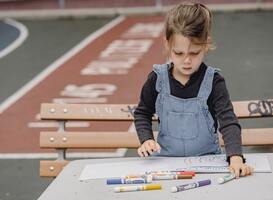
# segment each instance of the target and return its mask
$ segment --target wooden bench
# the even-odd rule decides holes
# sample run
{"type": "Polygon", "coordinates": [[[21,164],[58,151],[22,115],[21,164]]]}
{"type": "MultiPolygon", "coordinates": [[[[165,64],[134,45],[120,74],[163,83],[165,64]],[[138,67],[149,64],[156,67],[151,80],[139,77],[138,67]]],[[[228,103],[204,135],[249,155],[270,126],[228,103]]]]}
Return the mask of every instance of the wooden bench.
{"type": "MultiPolygon", "coordinates": [[[[40,176],[53,177],[57,176],[65,165],[69,162],[66,158],[66,149],[80,149],[113,148],[136,148],[140,146],[136,133],[125,131],[112,131],[108,132],[102,131],[101,132],[95,131],[91,132],[81,131],[66,131],[66,122],[71,121],[116,121],[117,124],[120,121],[128,121],[133,122],[133,112],[136,105],[120,104],[59,104],[45,103],[41,105],[41,113],[40,111],[41,120],[55,120],[59,122],[59,127],[58,131],[49,131],[40,133],[40,147],[48,149],[56,149],[58,153],[58,158],[55,160],[40,160],[40,176]]],[[[264,100],[256,101],[245,101],[233,102],[235,112],[238,118],[248,118],[269,117],[273,117],[272,111],[273,109],[273,100],[264,100]]],[[[273,128],[255,128],[251,129],[242,129],[242,139],[243,145],[249,146],[264,145],[273,145],[273,128]]],[[[223,146],[223,142],[220,136],[220,142],[223,146]]],[[[157,120],[156,115],[152,120],[157,120]]],[[[155,139],[158,132],[155,132],[155,139]]]]}

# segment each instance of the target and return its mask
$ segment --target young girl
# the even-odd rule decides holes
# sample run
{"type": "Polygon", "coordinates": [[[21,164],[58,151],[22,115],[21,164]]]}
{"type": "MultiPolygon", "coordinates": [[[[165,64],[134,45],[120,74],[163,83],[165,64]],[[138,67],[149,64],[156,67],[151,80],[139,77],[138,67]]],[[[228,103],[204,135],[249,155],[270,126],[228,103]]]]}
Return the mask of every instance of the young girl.
{"type": "Polygon", "coordinates": [[[138,149],[139,156],[147,156],[151,154],[162,156],[198,156],[208,154],[217,154],[221,153],[217,131],[219,125],[219,130],[223,136],[227,158],[230,165],[230,171],[235,173],[236,177],[245,176],[251,174],[251,168],[244,163],[241,144],[241,128],[235,115],[233,109],[225,83],[224,78],[220,75],[216,69],[206,65],[203,61],[205,55],[211,47],[211,25],[212,15],[209,9],[205,6],[201,4],[179,4],[167,13],[165,25],[165,46],[169,57],[170,63],[159,65],[154,65],[153,69],[143,87],[141,93],[140,101],[134,113],[135,121],[135,125],[139,139],[142,145],[138,149]],[[155,142],[152,130],[152,117],[156,113],[159,118],[159,134],[155,142]]]}

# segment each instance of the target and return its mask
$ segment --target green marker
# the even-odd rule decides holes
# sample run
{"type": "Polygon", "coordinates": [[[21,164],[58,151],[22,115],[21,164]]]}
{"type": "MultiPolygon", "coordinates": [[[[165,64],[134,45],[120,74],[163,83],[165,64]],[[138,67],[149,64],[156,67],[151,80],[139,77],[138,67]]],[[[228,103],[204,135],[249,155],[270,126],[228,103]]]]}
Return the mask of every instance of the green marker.
{"type": "Polygon", "coordinates": [[[236,178],[234,177],[236,177],[234,173],[232,173],[223,177],[218,178],[217,182],[220,184],[222,184],[232,180],[236,178]]]}

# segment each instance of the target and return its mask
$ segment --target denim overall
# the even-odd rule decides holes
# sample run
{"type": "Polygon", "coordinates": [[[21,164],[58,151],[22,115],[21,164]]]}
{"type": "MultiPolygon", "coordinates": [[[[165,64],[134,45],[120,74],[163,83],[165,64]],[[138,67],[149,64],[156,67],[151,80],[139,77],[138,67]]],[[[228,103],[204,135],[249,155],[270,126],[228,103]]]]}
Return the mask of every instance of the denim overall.
{"type": "Polygon", "coordinates": [[[156,113],[160,119],[159,128],[159,132],[157,140],[161,147],[160,153],[157,153],[153,156],[196,156],[208,154],[217,154],[221,153],[218,136],[214,126],[214,121],[208,109],[207,100],[211,92],[215,69],[211,67],[207,68],[205,75],[200,87],[197,97],[185,99],[179,98],[171,95],[170,90],[168,70],[168,64],[161,65],[154,65],[153,69],[157,76],[156,89],[159,93],[156,102],[156,113]]]}

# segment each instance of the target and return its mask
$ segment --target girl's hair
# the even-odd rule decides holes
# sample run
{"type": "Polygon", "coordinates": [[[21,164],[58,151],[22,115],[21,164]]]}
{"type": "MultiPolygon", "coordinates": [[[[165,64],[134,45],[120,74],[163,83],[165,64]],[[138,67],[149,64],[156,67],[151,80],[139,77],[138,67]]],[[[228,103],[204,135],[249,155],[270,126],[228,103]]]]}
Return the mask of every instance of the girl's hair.
{"type": "Polygon", "coordinates": [[[165,34],[166,40],[170,43],[171,39],[174,34],[181,34],[185,37],[189,38],[193,43],[198,44],[209,44],[209,49],[213,48],[211,44],[211,34],[212,14],[210,10],[204,5],[199,3],[181,3],[174,7],[167,13],[165,23],[165,34]],[[207,39],[210,38],[210,40],[207,39]]]}

